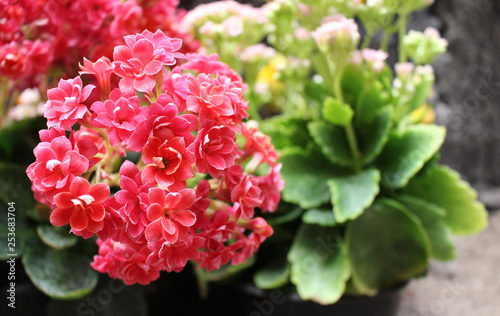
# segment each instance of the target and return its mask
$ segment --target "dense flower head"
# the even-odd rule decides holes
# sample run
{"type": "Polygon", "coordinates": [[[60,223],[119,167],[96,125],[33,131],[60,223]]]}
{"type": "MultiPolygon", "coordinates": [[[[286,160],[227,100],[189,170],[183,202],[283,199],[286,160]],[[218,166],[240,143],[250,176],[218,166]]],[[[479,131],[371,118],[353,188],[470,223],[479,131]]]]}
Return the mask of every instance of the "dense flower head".
{"type": "Polygon", "coordinates": [[[2,13],[2,23],[0,23],[0,61],[0,75],[4,75],[13,80],[24,79],[22,86],[36,86],[48,72],[50,66],[58,67],[62,65],[62,70],[69,75],[75,75],[74,65],[85,56],[89,56],[95,61],[105,51],[105,58],[110,58],[113,53],[104,47],[113,47],[122,41],[123,36],[140,32],[145,29],[155,30],[155,40],[159,31],[175,38],[174,46],[180,47],[183,40],[188,44],[183,46],[184,52],[194,52],[198,45],[192,36],[180,30],[180,24],[185,14],[183,10],[178,8],[179,1],[173,0],[146,1],[126,0],[75,0],[73,1],[3,1],[0,5],[2,13]],[[65,53],[71,50],[71,54],[65,53]]]}
{"type": "MultiPolygon", "coordinates": [[[[98,82],[101,91],[100,100],[90,101],[91,84],[84,86],[80,77],[60,81],[58,88],[50,90],[45,106],[49,129],[40,132],[41,143],[34,150],[36,160],[27,170],[37,200],[51,207],[50,223],[57,226],[69,225],[73,234],[86,238],[98,236],[99,253],[91,264],[96,270],[124,280],[126,284],[146,284],[158,278],[160,270],[180,272],[191,259],[207,270],[215,270],[226,264],[240,264],[253,256],[263,241],[272,234],[272,228],[258,214],[276,210],[283,184],[279,173],[278,156],[269,139],[255,127],[249,127],[241,121],[247,117],[248,102],[243,97],[244,84],[239,76],[215,55],[187,54],[187,63],[170,69],[183,55],[178,53],[182,42],[159,31],[155,33],[146,31],[125,38],[125,44],[115,47],[114,61],[99,57],[94,63],[84,59],[81,75],[92,75],[98,82]],[[106,89],[112,70],[119,77],[116,89],[106,89]],[[264,175],[256,170],[270,170],[264,175]]],[[[97,1],[96,11],[107,6],[97,1]]],[[[100,18],[100,12],[94,12],[95,18],[100,18]]]]}

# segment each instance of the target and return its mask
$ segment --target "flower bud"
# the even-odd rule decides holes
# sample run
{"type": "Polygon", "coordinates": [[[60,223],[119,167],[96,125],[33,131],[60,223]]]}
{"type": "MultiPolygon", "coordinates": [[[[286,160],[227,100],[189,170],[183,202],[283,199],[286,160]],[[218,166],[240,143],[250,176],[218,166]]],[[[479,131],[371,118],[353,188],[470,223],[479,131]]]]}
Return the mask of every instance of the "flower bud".
{"type": "Polygon", "coordinates": [[[325,18],[325,20],[329,20],[314,31],[312,35],[316,42],[322,52],[330,55],[337,64],[344,62],[349,58],[351,53],[355,50],[360,40],[360,36],[357,25],[353,19],[348,19],[341,15],[336,15],[325,18]]]}
{"type": "Polygon", "coordinates": [[[408,57],[414,61],[417,65],[432,64],[436,57],[446,51],[448,43],[445,39],[441,38],[439,32],[433,28],[428,28],[423,32],[411,31],[403,38],[403,47],[408,57]]]}

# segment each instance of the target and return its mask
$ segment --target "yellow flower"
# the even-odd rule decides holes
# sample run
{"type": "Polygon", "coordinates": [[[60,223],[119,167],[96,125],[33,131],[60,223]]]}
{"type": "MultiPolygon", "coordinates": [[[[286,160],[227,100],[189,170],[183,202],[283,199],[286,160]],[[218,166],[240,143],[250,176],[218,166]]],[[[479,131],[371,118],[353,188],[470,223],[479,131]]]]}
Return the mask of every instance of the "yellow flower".
{"type": "Polygon", "coordinates": [[[412,112],[410,115],[412,122],[415,123],[431,124],[435,122],[436,116],[434,108],[425,104],[423,104],[412,112]]]}
{"type": "Polygon", "coordinates": [[[259,72],[257,76],[256,82],[256,86],[266,90],[272,94],[278,94],[283,88],[283,83],[279,80],[280,72],[285,66],[286,60],[282,57],[276,57],[271,59],[269,63],[262,68],[259,72]]]}

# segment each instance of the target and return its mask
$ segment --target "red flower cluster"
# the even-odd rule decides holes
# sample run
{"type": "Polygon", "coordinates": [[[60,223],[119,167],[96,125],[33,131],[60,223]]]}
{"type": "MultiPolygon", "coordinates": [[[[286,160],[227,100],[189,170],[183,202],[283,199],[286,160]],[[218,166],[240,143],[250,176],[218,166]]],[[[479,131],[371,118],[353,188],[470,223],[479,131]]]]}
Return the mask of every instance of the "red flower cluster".
{"type": "Polygon", "coordinates": [[[242,98],[245,87],[239,76],[216,56],[188,54],[188,62],[169,70],[178,58],[187,58],[179,52],[180,40],[171,38],[160,31],[153,33],[145,31],[141,34],[125,37],[126,45],[115,46],[114,61],[100,59],[93,63],[86,59],[81,73],[95,76],[102,92],[111,86],[108,72],[112,71],[121,78],[117,88],[89,106],[85,104],[88,94],[94,87],[90,85],[84,86],[79,77],[60,81],[58,88],[49,89],[45,115],[50,129],[40,132],[42,142],[34,149],[36,160],[27,170],[37,200],[52,206],[51,223],[57,226],[70,225],[73,233],[87,239],[97,233],[99,252],[92,265],[95,269],[130,284],[146,284],[159,277],[159,271],[181,271],[190,259],[209,270],[218,269],[227,263],[238,264],[247,260],[272,233],[272,229],[262,217],[255,217],[257,207],[263,212],[276,210],[283,184],[279,171],[278,156],[268,138],[255,128],[247,127],[242,121],[247,115],[248,103],[242,98]],[[110,197],[110,187],[116,187],[115,193],[110,197]],[[141,155],[133,160],[133,152],[141,155]],[[269,170],[266,174],[256,170],[269,170]],[[265,163],[268,168],[258,168],[265,163]]]}
{"type": "MultiPolygon", "coordinates": [[[[186,12],[177,8],[179,0],[60,0],[54,1],[20,0],[18,1],[0,1],[1,20],[0,25],[0,76],[4,76],[18,83],[21,89],[31,86],[36,86],[51,66],[61,67],[70,76],[74,76],[76,63],[86,56],[94,60],[101,56],[111,57],[113,47],[122,41],[123,36],[136,33],[146,29],[155,31],[159,29],[172,37],[181,38],[185,41],[184,52],[191,52],[196,50],[198,46],[191,35],[180,31],[180,22],[186,12]]],[[[180,40],[174,44],[180,46],[180,40]]]]}

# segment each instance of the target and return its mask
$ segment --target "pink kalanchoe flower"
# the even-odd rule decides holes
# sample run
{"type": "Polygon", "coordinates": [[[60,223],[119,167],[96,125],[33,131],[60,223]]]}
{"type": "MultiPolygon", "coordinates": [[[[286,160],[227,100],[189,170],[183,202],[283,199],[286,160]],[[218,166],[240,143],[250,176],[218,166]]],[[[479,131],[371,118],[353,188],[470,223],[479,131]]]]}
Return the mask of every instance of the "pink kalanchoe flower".
{"type": "Polygon", "coordinates": [[[260,132],[258,128],[249,126],[242,122],[242,133],[246,140],[244,148],[245,155],[254,155],[254,163],[258,165],[263,162],[269,163],[271,165],[275,165],[279,157],[279,156],[271,142],[270,137],[260,132]]]}
{"type": "Polygon", "coordinates": [[[120,213],[120,208],[122,205],[116,201],[116,194],[103,203],[105,207],[106,211],[106,216],[105,214],[103,229],[97,232],[97,236],[98,236],[100,240],[115,239],[115,240],[119,239],[123,231],[127,228],[127,224],[124,220],[120,213]]]}
{"type": "Polygon", "coordinates": [[[111,99],[105,101],[104,103],[99,101],[95,102],[91,107],[91,110],[94,111],[92,123],[94,127],[104,127],[109,128],[108,132],[108,136],[111,146],[114,146],[122,142],[127,143],[130,137],[139,123],[145,120],[149,107],[140,107],[140,102],[138,97],[134,96],[129,98],[121,97],[115,101],[111,99]]]}
{"type": "Polygon", "coordinates": [[[165,65],[170,66],[174,65],[176,62],[175,58],[181,59],[185,59],[186,57],[184,54],[177,52],[182,46],[182,40],[177,38],[171,38],[167,36],[160,30],[157,30],[154,34],[148,30],[144,30],[141,34],[132,35],[128,35],[124,37],[125,41],[129,47],[133,47],[137,41],[142,39],[146,39],[152,42],[154,47],[154,52],[155,58],[161,62],[165,65]]]}
{"type": "Polygon", "coordinates": [[[74,141],[76,144],[76,146],[82,154],[88,158],[90,163],[89,168],[99,162],[103,158],[93,157],[98,153],[102,154],[103,156],[106,155],[107,150],[102,135],[100,134],[94,129],[81,126],[79,130],[74,133],[74,141]]]}
{"type": "Polygon", "coordinates": [[[205,268],[207,272],[220,269],[224,265],[228,263],[235,256],[235,252],[234,248],[241,245],[240,241],[235,243],[229,246],[225,246],[223,245],[218,249],[214,251],[207,252],[207,255],[195,261],[200,264],[199,268],[205,268]]]}
{"type": "Polygon", "coordinates": [[[187,109],[186,101],[190,93],[187,83],[185,74],[181,74],[180,66],[176,66],[170,73],[166,75],[162,84],[162,90],[166,92],[172,99],[175,104],[177,105],[179,112],[183,112],[187,109]]]}
{"type": "Polygon", "coordinates": [[[140,39],[131,47],[123,45],[118,46],[114,48],[113,56],[115,67],[114,72],[122,78],[119,83],[119,87],[125,96],[135,95],[136,90],[137,91],[149,93],[156,85],[156,80],[155,76],[163,70],[163,63],[155,59],[153,43],[149,40],[145,39],[140,39]]]}
{"type": "Polygon", "coordinates": [[[47,73],[49,69],[52,62],[53,56],[53,48],[51,43],[38,40],[32,41],[24,40],[23,44],[27,51],[27,60],[28,64],[27,67],[28,75],[33,77],[38,75],[47,73]]]}
{"type": "Polygon", "coordinates": [[[141,151],[144,147],[150,137],[156,137],[161,139],[165,139],[173,137],[183,137],[188,147],[196,138],[190,133],[195,130],[198,124],[198,118],[191,114],[178,115],[178,109],[169,96],[164,94],[159,97],[157,101],[150,106],[147,118],[144,122],[140,123],[132,134],[128,145],[128,149],[136,151],[141,151]]]}
{"type": "Polygon", "coordinates": [[[64,136],[55,137],[51,142],[40,142],[34,150],[36,161],[29,166],[27,170],[28,176],[37,190],[43,193],[48,201],[52,202],[54,195],[63,191],[69,187],[75,176],[80,175],[87,171],[89,165],[89,161],[77,151],[73,149],[71,142],[64,136]]]}
{"type": "Polygon", "coordinates": [[[203,230],[201,234],[205,239],[204,249],[205,248],[210,251],[215,251],[221,247],[225,247],[224,242],[230,239],[232,234],[236,229],[236,222],[233,220],[231,220],[229,215],[226,211],[222,210],[214,213],[211,219],[210,226],[203,230]]]}
{"type": "Polygon", "coordinates": [[[145,233],[146,239],[150,242],[155,242],[163,239],[165,241],[172,244],[183,238],[184,233],[192,226],[196,223],[196,217],[194,213],[188,209],[193,205],[196,198],[195,190],[189,189],[184,189],[177,192],[167,192],[160,188],[151,188],[148,193],[148,197],[150,205],[147,210],[147,217],[151,222],[147,227],[145,233]]]}
{"type": "Polygon", "coordinates": [[[56,127],[65,130],[71,130],[72,126],[84,117],[88,113],[88,109],[83,103],[90,95],[90,94],[95,87],[94,85],[88,85],[84,87],[79,76],[75,78],[66,80],[61,79],[59,82],[58,87],[48,90],[48,100],[45,105],[45,113],[44,115],[47,119],[47,127],[56,127]]]}
{"type": "Polygon", "coordinates": [[[133,36],[126,36],[125,39],[127,46],[123,45],[115,47],[113,55],[115,66],[115,73],[122,78],[119,84],[120,88],[125,95],[130,95],[135,94],[134,90],[142,92],[150,92],[156,85],[156,80],[155,76],[164,70],[165,65],[170,66],[175,64],[175,58],[181,58],[185,55],[175,52],[180,48],[181,40],[168,38],[160,30],[153,34],[149,30],[133,36]]]}
{"type": "Polygon", "coordinates": [[[125,284],[130,285],[137,283],[145,285],[159,278],[159,271],[161,267],[147,264],[146,260],[151,252],[144,242],[138,243],[130,240],[116,241],[108,239],[104,242],[98,239],[97,243],[99,247],[99,255],[94,256],[94,262],[90,263],[94,269],[102,273],[108,273],[113,278],[122,278],[125,284]]]}
{"type": "Polygon", "coordinates": [[[103,223],[106,213],[103,204],[109,197],[110,193],[109,185],[102,183],[98,183],[93,186],[85,179],[80,177],[76,177],[71,184],[68,192],[64,192],[57,194],[54,198],[54,202],[57,207],[51,214],[50,221],[54,226],[62,226],[69,223],[73,231],[80,231],[87,230],[95,234],[103,228],[103,223]]]}
{"type": "Polygon", "coordinates": [[[142,179],[144,183],[150,183],[154,181],[163,188],[172,191],[177,191],[186,187],[186,180],[191,178],[195,175],[192,166],[194,162],[194,154],[186,148],[184,139],[180,137],[174,137],[164,141],[156,137],[151,137],[144,148],[143,155],[143,161],[147,164],[155,164],[145,168],[142,173],[142,179]]]}
{"type": "Polygon", "coordinates": [[[195,71],[199,73],[211,74],[216,75],[216,74],[225,76],[229,77],[233,81],[242,81],[242,78],[232,69],[226,64],[220,61],[219,60],[219,55],[217,54],[206,55],[202,54],[191,53],[186,55],[188,61],[180,66],[182,70],[188,70],[195,71]]]}
{"type": "Polygon", "coordinates": [[[230,80],[228,77],[226,82],[222,82],[211,76],[203,73],[195,77],[189,73],[186,77],[189,89],[191,93],[188,97],[186,102],[188,110],[195,113],[199,113],[200,121],[207,119],[212,120],[218,120],[222,116],[229,117],[235,114],[235,109],[228,94],[225,92],[229,84],[230,80]]]}
{"type": "Polygon", "coordinates": [[[261,190],[261,194],[260,199],[262,200],[262,204],[258,207],[264,212],[273,212],[277,209],[279,202],[281,199],[281,192],[284,187],[284,182],[281,176],[280,170],[283,165],[279,164],[275,166],[270,168],[269,174],[262,177],[258,177],[259,187],[261,190]]]}
{"type": "Polygon", "coordinates": [[[156,242],[150,243],[147,246],[151,249],[151,253],[147,259],[146,263],[156,265],[160,265],[168,272],[174,271],[179,272],[183,269],[189,260],[196,260],[200,258],[200,256],[204,256],[204,254],[199,252],[199,248],[203,246],[205,239],[199,236],[185,235],[183,240],[179,240],[173,244],[170,243],[161,239],[156,242]]]}
{"type": "Polygon", "coordinates": [[[246,174],[241,181],[241,183],[236,186],[231,193],[231,199],[234,204],[236,218],[239,218],[240,216],[245,219],[249,219],[253,217],[254,213],[254,209],[262,204],[261,193],[262,193],[257,179],[250,175],[246,174]]]}
{"type": "Polygon", "coordinates": [[[136,239],[142,236],[146,227],[150,222],[147,218],[147,214],[145,209],[143,209],[142,205],[147,206],[147,193],[151,185],[144,185],[141,178],[141,173],[136,165],[129,161],[125,161],[120,168],[119,172],[120,178],[120,186],[121,190],[114,194],[116,200],[121,206],[119,209],[120,214],[125,220],[127,224],[126,232],[132,239],[136,239]]]}
{"type": "Polygon", "coordinates": [[[235,143],[236,139],[236,133],[232,128],[225,126],[214,126],[210,121],[205,121],[205,122],[200,130],[194,143],[189,148],[194,152],[196,161],[196,171],[199,173],[203,173],[207,170],[210,175],[214,178],[219,178],[226,169],[234,165],[239,155],[239,146],[235,143]]]}
{"type": "Polygon", "coordinates": [[[113,39],[114,38],[119,38],[124,35],[129,34],[136,33],[140,28],[140,22],[143,12],[142,7],[135,1],[114,1],[113,6],[113,14],[114,18],[109,26],[109,31],[113,39]]]}
{"type": "Polygon", "coordinates": [[[27,51],[18,44],[14,42],[8,43],[10,44],[0,46],[0,75],[5,76],[12,79],[18,79],[28,75],[27,70],[27,51]]]}
{"type": "Polygon", "coordinates": [[[84,65],[79,64],[80,69],[79,74],[88,74],[93,75],[96,79],[100,87],[101,91],[101,96],[105,97],[109,96],[111,83],[110,82],[111,75],[114,70],[114,66],[111,62],[107,57],[100,57],[96,62],[92,63],[88,59],[84,58],[84,65]]]}

